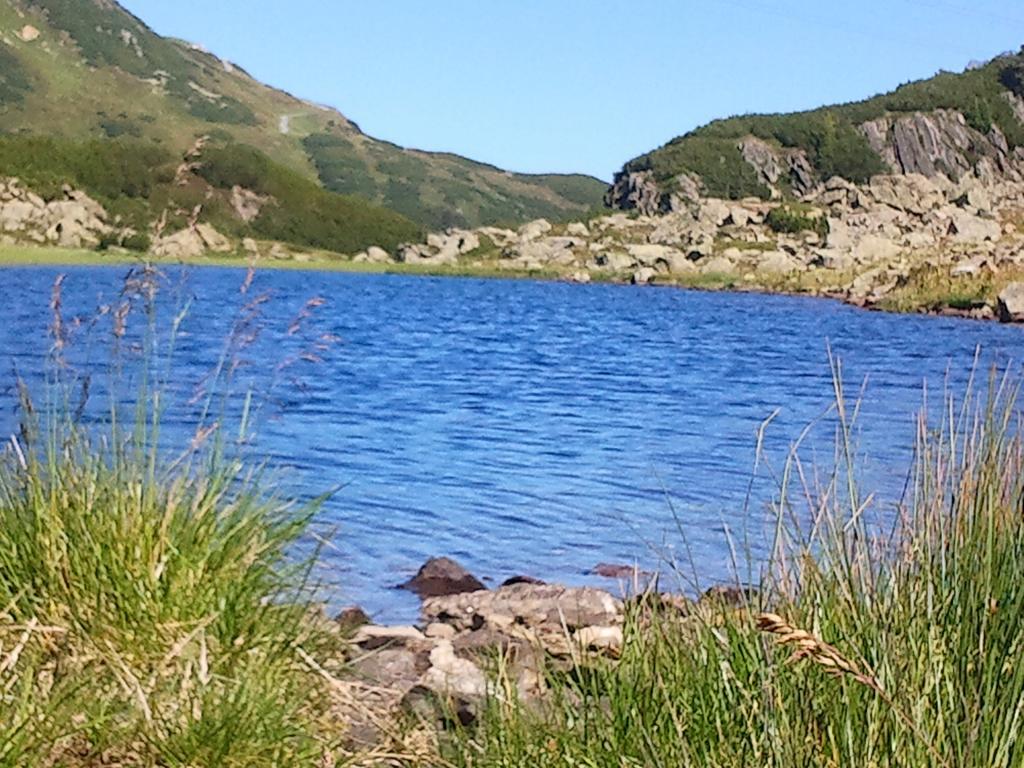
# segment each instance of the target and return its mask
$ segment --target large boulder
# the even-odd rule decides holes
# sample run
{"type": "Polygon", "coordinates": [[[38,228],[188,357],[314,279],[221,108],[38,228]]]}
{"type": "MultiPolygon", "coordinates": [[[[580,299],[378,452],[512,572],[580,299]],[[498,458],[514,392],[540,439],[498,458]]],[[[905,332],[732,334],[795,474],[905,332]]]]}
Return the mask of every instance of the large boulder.
{"type": "Polygon", "coordinates": [[[1005,323],[1015,323],[1024,322],[1024,282],[1011,282],[998,294],[998,315],[1000,320],[1005,323]]]}
{"type": "Polygon", "coordinates": [[[1002,236],[1002,228],[998,222],[975,215],[966,210],[957,210],[952,213],[950,228],[950,233],[957,242],[972,243],[987,241],[998,241],[1002,236]]]}
{"type": "Polygon", "coordinates": [[[802,264],[789,254],[782,251],[767,251],[760,255],[756,263],[757,269],[762,272],[774,274],[787,274],[798,270],[802,268],[802,264]]]}
{"type": "Polygon", "coordinates": [[[457,562],[447,557],[429,559],[420,569],[414,577],[400,586],[415,593],[422,599],[459,595],[487,589],[483,584],[457,562]]]}
{"type": "Polygon", "coordinates": [[[471,701],[483,699],[488,693],[487,678],[476,664],[469,660],[457,656],[451,641],[441,639],[429,654],[430,667],[422,678],[421,685],[441,695],[454,697],[471,701]]]}
{"type": "Polygon", "coordinates": [[[648,244],[631,244],[626,246],[626,250],[636,263],[645,267],[654,267],[661,263],[674,265],[677,261],[689,263],[685,254],[675,248],[666,245],[648,244]]]}
{"type": "Polygon", "coordinates": [[[655,278],[657,274],[653,268],[647,267],[641,267],[632,274],[631,281],[632,285],[645,285],[651,283],[655,278]]]}
{"type": "Polygon", "coordinates": [[[15,199],[0,206],[0,229],[9,232],[15,232],[23,230],[35,219],[40,215],[40,209],[26,200],[19,200],[15,199]]]}
{"type": "Polygon", "coordinates": [[[872,177],[868,190],[877,202],[895,209],[922,216],[928,211],[942,207],[946,201],[945,195],[936,183],[927,177],[918,173],[872,177]]]}
{"type": "Polygon", "coordinates": [[[178,259],[184,259],[200,257],[206,252],[206,247],[202,238],[194,228],[186,228],[174,233],[157,239],[152,245],[152,253],[159,257],[178,259]]]}
{"type": "Polygon", "coordinates": [[[699,266],[700,272],[704,274],[732,274],[735,270],[735,263],[723,254],[719,256],[714,256],[701,262],[699,266]]]}
{"type": "Polygon", "coordinates": [[[871,264],[890,260],[899,256],[903,248],[897,243],[886,237],[878,235],[868,235],[860,239],[851,251],[855,261],[862,264],[871,264]]]}
{"type": "Polygon", "coordinates": [[[537,219],[521,226],[518,231],[520,238],[524,241],[529,241],[534,240],[546,234],[551,231],[552,225],[546,219],[537,219]]]}
{"type": "Polygon", "coordinates": [[[212,225],[204,223],[198,223],[195,228],[197,233],[201,239],[206,250],[217,253],[226,253],[233,250],[233,246],[230,240],[215,229],[212,225]]]}
{"type": "Polygon", "coordinates": [[[596,261],[597,265],[602,269],[614,272],[619,272],[633,268],[637,261],[633,257],[621,252],[611,251],[613,252],[602,253],[597,256],[596,261]]]}

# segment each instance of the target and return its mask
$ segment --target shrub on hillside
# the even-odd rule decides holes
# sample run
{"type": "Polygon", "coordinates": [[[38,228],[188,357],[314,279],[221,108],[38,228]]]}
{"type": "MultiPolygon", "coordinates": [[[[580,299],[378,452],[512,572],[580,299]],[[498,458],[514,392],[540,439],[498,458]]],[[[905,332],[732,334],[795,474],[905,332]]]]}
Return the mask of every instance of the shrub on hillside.
{"type": "Polygon", "coordinates": [[[1000,81],[1006,88],[1019,97],[1024,98],[1024,62],[1015,62],[1015,63],[1005,67],[1000,74],[1000,81]]]}
{"type": "Polygon", "coordinates": [[[31,89],[31,82],[27,73],[17,56],[4,45],[0,44],[0,108],[5,106],[19,104],[23,101],[25,96],[31,89]]]}
{"type": "Polygon", "coordinates": [[[807,231],[816,233],[823,237],[828,234],[828,223],[826,218],[818,212],[807,207],[794,204],[786,204],[773,209],[769,213],[766,218],[766,222],[771,229],[777,233],[794,234],[807,231]]]}
{"type": "Polygon", "coordinates": [[[691,136],[671,142],[660,150],[633,161],[626,166],[629,171],[650,170],[660,182],[667,182],[683,173],[695,173],[701,177],[709,195],[730,199],[738,199],[749,196],[768,197],[768,190],[760,181],[754,168],[744,160],[736,141],[715,138],[691,136]]]}
{"type": "Polygon", "coordinates": [[[256,233],[264,237],[344,253],[354,253],[374,244],[393,250],[399,243],[418,239],[422,233],[416,225],[399,214],[355,197],[337,194],[324,189],[294,172],[276,164],[256,149],[242,144],[229,144],[221,147],[210,147],[204,153],[199,175],[216,188],[227,189],[239,185],[274,199],[251,225],[256,233]]]}

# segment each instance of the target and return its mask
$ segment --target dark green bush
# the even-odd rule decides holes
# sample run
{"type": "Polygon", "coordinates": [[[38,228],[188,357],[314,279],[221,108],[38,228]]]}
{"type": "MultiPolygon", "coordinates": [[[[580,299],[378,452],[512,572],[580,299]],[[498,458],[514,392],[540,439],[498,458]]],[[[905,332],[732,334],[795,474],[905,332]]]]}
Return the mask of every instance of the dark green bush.
{"type": "Polygon", "coordinates": [[[196,95],[188,98],[189,113],[198,118],[213,123],[255,126],[258,122],[255,113],[247,106],[238,100],[228,97],[212,100],[196,95]]]}
{"type": "Polygon", "coordinates": [[[118,138],[123,136],[127,136],[135,138],[141,137],[142,133],[141,128],[136,124],[129,120],[104,118],[99,122],[100,127],[108,138],[118,138]]]}
{"type": "Polygon", "coordinates": [[[31,89],[31,81],[27,72],[19,59],[7,46],[0,44],[0,107],[19,104],[23,102],[26,95],[31,89]]]}
{"type": "Polygon", "coordinates": [[[148,234],[142,232],[138,232],[123,239],[122,246],[127,249],[143,253],[148,252],[151,246],[151,239],[148,234]]]}
{"type": "Polygon", "coordinates": [[[1024,62],[1016,62],[1005,67],[1000,74],[1000,81],[1006,88],[1019,97],[1024,98],[1024,62]]]}
{"type": "Polygon", "coordinates": [[[31,188],[48,199],[56,198],[64,182],[80,188],[95,196],[107,200],[122,198],[146,198],[152,190],[157,169],[171,160],[168,153],[153,145],[137,141],[121,140],[74,142],[31,136],[0,136],[0,165],[5,174],[19,177],[31,188]]]}
{"type": "Polygon", "coordinates": [[[824,238],[828,233],[828,223],[826,218],[818,212],[797,204],[786,204],[773,209],[769,213],[766,218],[766,222],[771,229],[778,233],[794,234],[807,231],[815,232],[824,238]]]}

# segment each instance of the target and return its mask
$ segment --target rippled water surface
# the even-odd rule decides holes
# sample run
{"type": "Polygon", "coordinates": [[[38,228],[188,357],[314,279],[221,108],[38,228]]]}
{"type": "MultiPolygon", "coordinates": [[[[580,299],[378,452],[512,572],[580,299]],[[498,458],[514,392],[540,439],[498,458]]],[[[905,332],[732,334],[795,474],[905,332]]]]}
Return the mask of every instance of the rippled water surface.
{"type": "MultiPolygon", "coordinates": [[[[857,442],[868,481],[891,501],[903,485],[923,383],[938,391],[947,377],[962,387],[979,344],[985,364],[1019,359],[1024,337],[1018,328],[956,320],[869,313],[820,300],[614,286],[293,272],[261,272],[246,297],[240,294],[241,271],[205,269],[166,277],[160,301],[162,324],[192,299],[173,358],[170,441],[187,442],[196,405],[187,403],[217,362],[242,305],[263,293],[259,338],[239,352],[238,387],[251,387],[262,405],[255,454],[269,457],[289,487],[309,496],[338,487],[319,515],[317,529],[329,537],[320,568],[336,605],[357,601],[384,620],[411,620],[417,607],[411,596],[391,589],[430,555],[449,554],[495,582],[519,573],[574,583],[600,581],[586,574],[598,562],[656,564],[667,552],[686,559],[707,582],[730,576],[728,529],[737,548],[762,556],[772,479],[763,465],[752,485],[757,428],[779,408],[766,434],[766,450],[776,468],[803,427],[821,415],[833,399],[827,345],[842,359],[846,381],[855,391],[867,380],[857,442]],[[327,299],[291,336],[287,331],[309,298],[327,299]],[[325,334],[338,341],[329,351],[307,346],[325,334]]],[[[21,268],[0,271],[5,300],[0,311],[0,355],[8,381],[15,367],[27,379],[39,379],[46,355],[50,291],[57,269],[21,268]]],[[[99,305],[116,301],[125,269],[75,268],[64,283],[64,317],[90,319],[99,305]]],[[[78,368],[102,372],[108,365],[109,318],[78,331],[70,354],[78,368]]],[[[829,421],[825,419],[806,449],[824,465],[831,458],[829,421]]],[[[14,430],[13,391],[0,389],[2,435],[14,430]]]]}

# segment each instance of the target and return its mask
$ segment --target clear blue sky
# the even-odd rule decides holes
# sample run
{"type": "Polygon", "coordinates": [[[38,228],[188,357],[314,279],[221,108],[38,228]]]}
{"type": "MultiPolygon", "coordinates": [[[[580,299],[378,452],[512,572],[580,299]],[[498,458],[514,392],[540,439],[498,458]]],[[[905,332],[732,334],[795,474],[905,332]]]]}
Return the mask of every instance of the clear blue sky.
{"type": "Polygon", "coordinates": [[[945,69],[960,71],[972,59],[982,59],[1024,45],[1024,4],[1018,0],[658,0],[241,0],[124,0],[124,4],[162,34],[183,37],[243,66],[257,78],[299,96],[337,107],[369,134],[406,146],[451,151],[521,172],[585,172],[607,179],[627,160],[713,118],[746,112],[792,110],[864,97],[945,69]]]}

